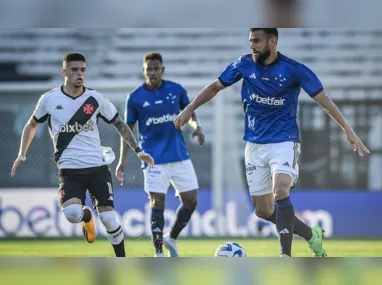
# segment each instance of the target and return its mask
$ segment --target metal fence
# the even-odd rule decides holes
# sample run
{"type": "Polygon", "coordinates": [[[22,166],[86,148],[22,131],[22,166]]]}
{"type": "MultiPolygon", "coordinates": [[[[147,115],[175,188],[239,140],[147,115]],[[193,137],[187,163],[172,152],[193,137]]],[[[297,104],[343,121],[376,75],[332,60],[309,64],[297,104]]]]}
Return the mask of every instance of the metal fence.
{"type": "Polygon", "coordinates": [[[347,141],[345,135],[335,121],[325,114],[318,104],[303,102],[300,106],[299,118],[302,141],[302,150],[299,186],[306,188],[359,189],[382,190],[382,184],[381,179],[382,159],[382,100],[375,100],[361,101],[357,102],[348,100],[342,100],[336,102],[339,107],[365,145],[369,148],[372,154],[361,157],[354,153],[347,141]]]}

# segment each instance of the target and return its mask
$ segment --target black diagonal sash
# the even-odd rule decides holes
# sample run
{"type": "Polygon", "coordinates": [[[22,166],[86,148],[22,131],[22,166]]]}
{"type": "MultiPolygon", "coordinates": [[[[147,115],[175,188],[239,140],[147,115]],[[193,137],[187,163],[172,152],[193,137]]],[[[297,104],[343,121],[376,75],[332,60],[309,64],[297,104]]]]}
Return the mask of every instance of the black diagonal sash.
{"type": "MultiPolygon", "coordinates": [[[[98,108],[99,106],[98,102],[97,101],[94,97],[89,97],[81,106],[67,123],[69,125],[75,125],[75,123],[79,124],[80,125],[85,125],[88,121],[94,114],[98,108]],[[93,107],[93,112],[90,114],[86,114],[84,108],[85,104],[91,104],[93,107]]],[[[56,151],[54,154],[54,160],[57,162],[61,156],[63,152],[68,146],[72,140],[79,132],[75,131],[76,132],[67,132],[59,133],[57,140],[56,147],[56,151]]]]}

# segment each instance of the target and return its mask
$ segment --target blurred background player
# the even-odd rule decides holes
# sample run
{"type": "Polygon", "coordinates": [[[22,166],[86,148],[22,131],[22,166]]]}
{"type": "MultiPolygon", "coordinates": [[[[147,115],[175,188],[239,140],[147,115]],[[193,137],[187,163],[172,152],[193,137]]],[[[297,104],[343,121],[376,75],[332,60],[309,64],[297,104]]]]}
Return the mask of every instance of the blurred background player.
{"type": "MultiPolygon", "coordinates": [[[[197,205],[197,195],[198,183],[194,168],[188,153],[181,130],[177,130],[172,123],[176,116],[190,103],[186,90],[179,84],[161,79],[165,69],[161,54],[157,53],[146,53],[143,59],[143,71],[145,78],[145,83],[128,95],[126,103],[126,121],[131,130],[138,121],[140,143],[143,150],[152,155],[156,163],[153,169],[147,169],[147,165],[143,165],[144,171],[144,187],[149,196],[152,211],[151,223],[153,242],[155,249],[155,256],[163,256],[162,243],[167,248],[171,257],[177,257],[178,253],[176,241],[180,233],[189,221],[197,205]],[[169,233],[163,237],[165,197],[171,182],[176,191],[176,195],[180,198],[181,204],[177,212],[176,220],[169,233]]],[[[119,162],[116,171],[116,176],[122,185],[128,147],[125,141],[121,139],[121,149],[119,162]]],[[[191,113],[189,123],[195,129],[192,136],[197,137],[200,145],[204,145],[204,135],[195,113],[191,113]]]]}
{"type": "Polygon", "coordinates": [[[18,156],[12,168],[11,177],[15,175],[17,169],[26,159],[27,151],[32,141],[38,125],[48,120],[49,131],[55,148],[54,158],[59,170],[59,201],[63,212],[67,220],[72,223],[78,223],[83,222],[83,231],[85,239],[90,243],[94,242],[96,235],[92,210],[88,206],[84,206],[86,197],[86,190],[88,190],[92,201],[98,212],[102,223],[106,228],[107,236],[113,247],[117,257],[125,257],[124,238],[123,230],[114,210],[114,195],[111,175],[108,166],[116,157],[110,148],[101,147],[97,123],[99,117],[109,124],[113,124],[126,144],[135,150],[139,158],[147,163],[152,167],[154,162],[151,156],[141,150],[130,129],[119,115],[115,107],[105,96],[94,90],[84,86],[86,74],[86,59],[82,53],[71,53],[64,56],[62,72],[64,79],[64,84],[47,92],[41,96],[33,113],[23,130],[19,152],[18,156]]]}
{"type": "Polygon", "coordinates": [[[343,116],[337,107],[325,93],[322,84],[316,75],[304,65],[293,60],[283,55],[277,51],[278,37],[278,30],[274,28],[251,28],[249,36],[252,53],[241,57],[226,68],[218,79],[206,86],[174,121],[175,126],[180,130],[189,120],[196,109],[210,100],[221,90],[243,79],[241,94],[245,117],[245,132],[244,139],[247,143],[245,150],[246,174],[250,193],[257,216],[276,224],[281,248],[280,257],[291,256],[293,232],[307,240],[315,256],[320,257],[327,256],[322,246],[323,232],[320,227],[310,228],[296,217],[290,196],[290,188],[294,186],[298,178],[298,158],[300,151],[300,141],[297,123],[297,108],[298,96],[302,87],[341,127],[345,133],[349,144],[361,155],[369,152],[343,116]]]}

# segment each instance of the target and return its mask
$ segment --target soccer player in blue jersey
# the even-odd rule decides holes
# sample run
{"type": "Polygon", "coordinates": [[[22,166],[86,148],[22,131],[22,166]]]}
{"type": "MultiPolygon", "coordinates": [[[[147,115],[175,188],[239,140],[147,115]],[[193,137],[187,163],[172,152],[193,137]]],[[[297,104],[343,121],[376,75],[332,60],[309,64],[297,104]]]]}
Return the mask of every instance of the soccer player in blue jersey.
{"type": "Polygon", "coordinates": [[[352,148],[361,155],[369,152],[343,116],[337,107],[325,93],[322,84],[316,75],[306,66],[287,57],[277,51],[278,33],[277,28],[250,28],[249,37],[252,53],[241,57],[226,68],[218,79],[206,86],[188,106],[177,117],[174,121],[175,126],[179,129],[188,121],[195,110],[213,98],[221,90],[243,79],[241,95],[245,118],[245,130],[244,139],[247,143],[245,150],[246,173],[249,190],[257,216],[276,224],[281,248],[280,256],[284,257],[291,256],[291,247],[294,232],[305,239],[316,257],[323,257],[327,254],[322,246],[323,232],[320,227],[310,228],[296,217],[290,195],[290,189],[296,183],[298,176],[298,167],[297,162],[300,150],[300,141],[297,123],[297,102],[301,88],[323,108],[343,129],[352,148]]]}
{"type": "MultiPolygon", "coordinates": [[[[153,169],[148,170],[147,165],[143,165],[144,171],[144,187],[149,196],[152,210],[151,222],[153,242],[155,249],[155,256],[163,257],[162,244],[167,248],[171,257],[177,257],[178,253],[176,241],[180,233],[189,221],[197,205],[197,195],[198,183],[194,168],[187,151],[182,132],[173,126],[173,121],[180,112],[190,103],[186,90],[179,84],[162,79],[164,69],[162,56],[158,53],[146,53],[143,59],[143,70],[146,82],[127,96],[126,107],[126,120],[131,130],[138,121],[140,145],[142,149],[153,157],[156,163],[153,169]],[[171,182],[181,202],[174,225],[169,233],[163,236],[164,220],[165,197],[171,182]]],[[[116,169],[116,177],[122,184],[126,156],[129,146],[121,139],[121,149],[119,163],[116,169]]],[[[193,137],[197,137],[200,145],[204,145],[204,135],[195,113],[191,113],[189,123],[194,128],[193,137]]]]}

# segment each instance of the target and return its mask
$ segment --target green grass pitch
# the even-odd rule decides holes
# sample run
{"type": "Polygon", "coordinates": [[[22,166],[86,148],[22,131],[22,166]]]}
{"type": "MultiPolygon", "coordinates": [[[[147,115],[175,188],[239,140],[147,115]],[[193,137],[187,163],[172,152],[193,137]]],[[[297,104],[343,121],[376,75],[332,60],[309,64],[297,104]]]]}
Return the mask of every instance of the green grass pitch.
{"type": "MultiPolygon", "coordinates": [[[[92,244],[88,244],[83,239],[53,240],[46,240],[42,239],[30,240],[0,240],[0,257],[110,257],[114,256],[112,248],[107,239],[98,239],[92,244]]],[[[248,257],[277,257],[279,252],[279,244],[277,239],[242,239],[229,238],[225,239],[180,239],[178,242],[179,252],[182,257],[213,257],[216,248],[225,241],[236,241],[246,250],[248,257]]],[[[330,257],[382,257],[382,240],[324,240],[324,247],[330,257]]],[[[153,252],[152,242],[148,239],[129,239],[125,240],[127,257],[153,257],[153,252]]],[[[306,242],[304,240],[296,238],[293,242],[293,248],[292,255],[295,257],[310,257],[311,253],[306,242]]]]}

